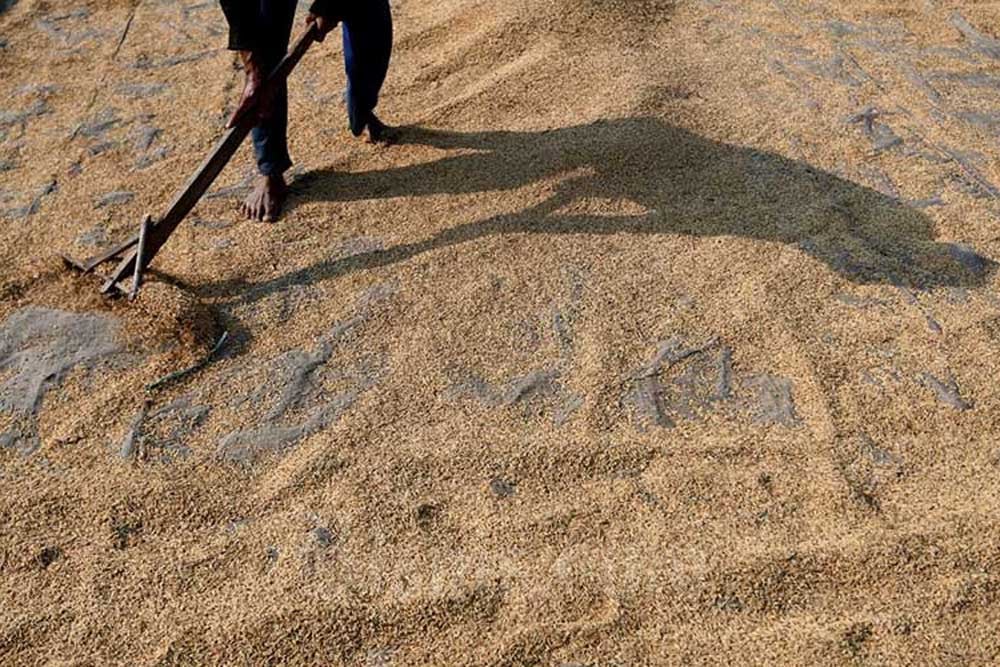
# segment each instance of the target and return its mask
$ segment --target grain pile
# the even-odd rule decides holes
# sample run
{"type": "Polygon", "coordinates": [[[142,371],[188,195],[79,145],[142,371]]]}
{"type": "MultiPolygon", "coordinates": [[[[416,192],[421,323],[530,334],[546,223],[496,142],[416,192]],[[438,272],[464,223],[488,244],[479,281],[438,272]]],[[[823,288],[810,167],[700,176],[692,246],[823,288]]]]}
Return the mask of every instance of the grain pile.
{"type": "Polygon", "coordinates": [[[253,178],[251,157],[244,149],[156,261],[160,276],[134,305],[104,302],[52,263],[56,249],[87,255],[127,235],[147,211],[156,214],[217,138],[241,83],[217,4],[207,0],[0,1],[0,637],[0,663],[66,665],[332,664],[391,665],[886,664],[995,664],[1000,658],[1000,390],[1000,298],[994,258],[999,258],[1000,11],[990,2],[927,0],[874,3],[863,0],[396,0],[396,55],[381,107],[385,119],[405,127],[401,145],[380,149],[350,140],[339,99],[344,83],[338,38],[309,53],[291,81],[293,192],[284,220],[272,226],[239,222],[235,208],[253,178]],[[147,384],[203,358],[223,330],[228,342],[202,371],[147,392],[147,384]]]}

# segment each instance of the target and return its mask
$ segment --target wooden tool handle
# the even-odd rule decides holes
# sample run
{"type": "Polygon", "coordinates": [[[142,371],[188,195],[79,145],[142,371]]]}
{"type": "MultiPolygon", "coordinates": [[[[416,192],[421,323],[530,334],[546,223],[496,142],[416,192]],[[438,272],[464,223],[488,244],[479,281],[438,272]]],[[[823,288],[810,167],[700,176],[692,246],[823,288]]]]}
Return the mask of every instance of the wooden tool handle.
{"type": "MultiPolygon", "coordinates": [[[[149,227],[147,243],[142,261],[147,266],[169,237],[201,198],[233,156],[256,122],[255,115],[247,111],[242,113],[233,126],[227,130],[216,146],[173,199],[165,214],[149,227]]],[[[310,23],[308,29],[300,36],[291,49],[269,75],[262,87],[267,90],[286,79],[316,39],[318,27],[310,23]]],[[[116,284],[134,271],[137,253],[133,249],[122,259],[106,282],[102,291],[107,293],[114,289],[116,284]]]]}

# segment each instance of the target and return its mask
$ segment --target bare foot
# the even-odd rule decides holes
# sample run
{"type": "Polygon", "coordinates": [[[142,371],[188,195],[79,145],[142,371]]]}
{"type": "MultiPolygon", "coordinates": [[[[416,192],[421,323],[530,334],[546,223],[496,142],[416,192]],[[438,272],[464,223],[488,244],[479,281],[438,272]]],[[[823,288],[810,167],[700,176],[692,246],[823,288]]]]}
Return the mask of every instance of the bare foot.
{"type": "Polygon", "coordinates": [[[398,129],[385,125],[373,112],[366,126],[367,139],[368,143],[375,144],[391,145],[396,143],[399,138],[398,129]]]}
{"type": "Polygon", "coordinates": [[[241,210],[248,219],[272,222],[277,220],[287,193],[287,186],[281,174],[268,176],[260,176],[254,189],[247,197],[241,206],[241,210]]]}

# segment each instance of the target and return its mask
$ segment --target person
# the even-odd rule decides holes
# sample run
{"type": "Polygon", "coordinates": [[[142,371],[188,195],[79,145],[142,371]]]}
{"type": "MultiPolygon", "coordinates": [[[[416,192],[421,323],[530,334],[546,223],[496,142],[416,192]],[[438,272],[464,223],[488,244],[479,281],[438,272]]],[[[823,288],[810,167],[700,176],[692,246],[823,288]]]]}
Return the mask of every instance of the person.
{"type": "MultiPolygon", "coordinates": [[[[388,69],[393,41],[392,18],[388,0],[315,0],[308,13],[307,24],[315,24],[318,42],[338,25],[342,24],[345,69],[348,78],[345,96],[349,128],[356,138],[366,132],[371,142],[386,142],[392,139],[392,132],[374,113],[388,69]]],[[[297,0],[220,0],[229,28],[228,48],[239,53],[246,75],[241,105],[259,89],[269,73],[287,52],[296,8],[297,0]]],[[[283,174],[292,166],[287,143],[287,85],[283,84],[259,102],[257,124],[252,131],[252,139],[259,175],[256,185],[240,207],[248,219],[275,221],[279,215],[288,190],[283,174]]]]}

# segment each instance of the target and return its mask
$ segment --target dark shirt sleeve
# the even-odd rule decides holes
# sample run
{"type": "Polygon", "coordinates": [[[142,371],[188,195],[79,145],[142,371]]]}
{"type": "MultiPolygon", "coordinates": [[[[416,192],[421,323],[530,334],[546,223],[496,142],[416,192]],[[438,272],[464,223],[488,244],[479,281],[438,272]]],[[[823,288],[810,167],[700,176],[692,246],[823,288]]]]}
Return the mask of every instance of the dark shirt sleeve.
{"type": "Polygon", "coordinates": [[[309,11],[313,14],[338,21],[342,21],[347,18],[344,6],[346,4],[344,0],[314,0],[309,11]]]}
{"type": "Polygon", "coordinates": [[[251,51],[257,49],[260,45],[260,41],[257,6],[249,0],[220,0],[223,11],[229,24],[229,37],[228,48],[232,50],[246,50],[251,51]]]}

